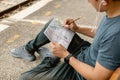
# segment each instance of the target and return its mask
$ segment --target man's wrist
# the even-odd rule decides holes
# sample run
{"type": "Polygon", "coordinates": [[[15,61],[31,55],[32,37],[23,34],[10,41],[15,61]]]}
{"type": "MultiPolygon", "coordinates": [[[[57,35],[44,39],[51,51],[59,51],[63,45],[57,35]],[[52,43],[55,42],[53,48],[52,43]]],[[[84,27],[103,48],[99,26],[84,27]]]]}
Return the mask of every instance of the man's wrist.
{"type": "Polygon", "coordinates": [[[64,58],[64,63],[65,61],[68,65],[69,63],[70,58],[74,55],[70,54],[68,55],[64,58]]]}
{"type": "Polygon", "coordinates": [[[80,27],[78,25],[77,28],[75,32],[79,32],[80,27]]]}

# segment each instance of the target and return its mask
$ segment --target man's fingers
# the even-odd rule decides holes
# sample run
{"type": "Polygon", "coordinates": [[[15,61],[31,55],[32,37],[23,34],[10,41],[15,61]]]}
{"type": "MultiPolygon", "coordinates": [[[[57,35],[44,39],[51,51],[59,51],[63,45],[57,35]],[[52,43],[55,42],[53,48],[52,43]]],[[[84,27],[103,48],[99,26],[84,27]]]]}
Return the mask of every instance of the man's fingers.
{"type": "Polygon", "coordinates": [[[50,44],[54,45],[58,44],[55,42],[50,42],[50,44]]]}
{"type": "Polygon", "coordinates": [[[69,25],[64,25],[64,27],[69,29],[69,25]]]}
{"type": "Polygon", "coordinates": [[[67,18],[69,19],[67,19],[64,21],[64,25],[68,25],[73,19],[67,18]]]}
{"type": "Polygon", "coordinates": [[[51,47],[53,48],[58,45],[56,42],[50,42],[51,47]]]}

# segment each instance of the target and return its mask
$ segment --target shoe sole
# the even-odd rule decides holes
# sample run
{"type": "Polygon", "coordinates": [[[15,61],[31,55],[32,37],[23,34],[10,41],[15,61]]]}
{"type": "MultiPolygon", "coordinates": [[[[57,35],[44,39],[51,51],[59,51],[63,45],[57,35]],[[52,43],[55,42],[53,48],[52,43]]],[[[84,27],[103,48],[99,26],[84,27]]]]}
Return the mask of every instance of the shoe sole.
{"type": "Polygon", "coordinates": [[[22,58],[19,56],[17,56],[12,53],[8,53],[13,57],[18,58],[22,58]]]}
{"type": "Polygon", "coordinates": [[[13,57],[26,60],[32,62],[30,61],[35,61],[36,59],[37,58],[30,60],[23,57],[21,58],[21,56],[17,56],[12,53],[8,53],[13,57]]]}

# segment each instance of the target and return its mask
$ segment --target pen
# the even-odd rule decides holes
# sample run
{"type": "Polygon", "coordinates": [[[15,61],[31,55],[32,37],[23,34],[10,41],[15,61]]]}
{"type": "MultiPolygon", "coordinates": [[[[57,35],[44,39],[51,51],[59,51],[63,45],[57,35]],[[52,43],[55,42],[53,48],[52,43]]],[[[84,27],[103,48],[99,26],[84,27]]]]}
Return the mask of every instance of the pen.
{"type": "Polygon", "coordinates": [[[81,19],[81,15],[79,18],[73,20],[69,23],[67,24],[69,25],[74,22],[80,19],[81,19]]]}

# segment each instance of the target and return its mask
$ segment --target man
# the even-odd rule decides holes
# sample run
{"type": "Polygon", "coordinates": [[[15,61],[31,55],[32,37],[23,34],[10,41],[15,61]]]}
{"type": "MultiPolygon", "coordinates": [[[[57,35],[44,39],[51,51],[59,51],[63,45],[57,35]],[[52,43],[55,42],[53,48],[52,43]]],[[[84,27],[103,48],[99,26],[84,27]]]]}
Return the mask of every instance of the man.
{"type": "MultiPolygon", "coordinates": [[[[43,61],[36,67],[31,70],[24,73],[20,76],[20,80],[86,80],[84,79],[91,80],[108,80],[112,74],[114,70],[120,66],[120,48],[119,50],[120,44],[120,0],[89,0],[89,1],[94,7],[97,11],[102,12],[106,12],[106,14],[103,18],[97,30],[98,31],[92,31],[92,29],[90,28],[85,28],[79,27],[74,23],[68,24],[73,20],[71,19],[67,19],[64,26],[69,29],[75,32],[81,33],[91,37],[94,37],[94,40],[92,44],[82,39],[76,34],[75,35],[67,50],[62,46],[59,44],[55,42],[51,42],[47,39],[43,33],[45,29],[46,29],[50,22],[49,23],[45,25],[44,29],[39,33],[35,40],[30,41],[25,47],[22,47],[23,49],[18,48],[18,49],[13,50],[11,54],[15,54],[20,55],[27,54],[25,55],[32,59],[29,59],[23,56],[22,58],[30,60],[34,60],[35,58],[34,52],[37,51],[41,54],[41,55],[45,53],[40,53],[39,47],[49,42],[50,42],[52,50],[51,48],[51,50],[54,55],[55,56],[50,56],[44,57],[43,61]],[[65,62],[60,62],[62,63],[56,64],[59,62],[59,58],[64,58],[65,62]],[[22,53],[21,54],[18,52],[22,51],[22,53]],[[29,54],[30,56],[27,55],[29,54]]],[[[53,54],[48,54],[51,55],[53,54]]]]}

